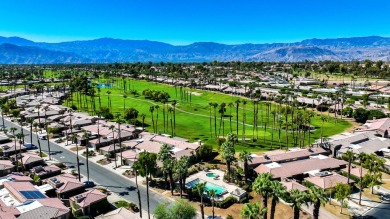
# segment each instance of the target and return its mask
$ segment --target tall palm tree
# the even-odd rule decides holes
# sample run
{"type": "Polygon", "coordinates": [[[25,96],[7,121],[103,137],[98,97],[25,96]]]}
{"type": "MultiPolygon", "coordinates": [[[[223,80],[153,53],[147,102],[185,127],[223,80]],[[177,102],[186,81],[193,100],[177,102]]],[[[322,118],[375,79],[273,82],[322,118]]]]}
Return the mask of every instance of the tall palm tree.
{"type": "Polygon", "coordinates": [[[310,202],[313,203],[314,207],[313,212],[313,217],[314,219],[318,219],[319,217],[319,212],[321,205],[326,205],[324,204],[328,201],[327,196],[323,189],[320,188],[315,186],[311,186],[308,192],[308,197],[310,202]]]}
{"type": "Polygon", "coordinates": [[[348,172],[347,179],[348,177],[347,184],[349,184],[350,180],[350,174],[351,168],[351,164],[354,158],[354,154],[352,150],[348,150],[345,154],[342,155],[344,156],[342,156],[344,160],[346,160],[348,163],[348,172]]]}
{"type": "Polygon", "coordinates": [[[173,136],[177,135],[176,134],[176,106],[177,102],[176,100],[172,100],[172,104],[171,104],[173,107],[173,136]]]}
{"type": "Polygon", "coordinates": [[[152,176],[156,173],[157,169],[157,155],[153,153],[145,152],[141,152],[138,159],[136,162],[139,163],[140,167],[140,175],[146,178],[147,196],[146,194],[147,199],[147,203],[148,217],[150,219],[150,213],[149,194],[149,183],[151,179],[152,176]]]}
{"type": "Polygon", "coordinates": [[[174,168],[176,173],[178,176],[179,180],[180,198],[182,198],[182,193],[184,189],[185,185],[185,180],[187,176],[189,163],[189,158],[186,156],[184,156],[180,158],[178,162],[176,162],[176,164],[174,168]]]}
{"type": "Polygon", "coordinates": [[[78,171],[78,178],[80,182],[81,180],[80,166],[79,155],[79,151],[77,137],[78,137],[76,133],[72,133],[71,137],[71,141],[74,142],[75,142],[76,146],[76,160],[78,171]]]}
{"type": "Polygon", "coordinates": [[[206,190],[206,182],[198,182],[200,183],[196,183],[194,188],[195,192],[197,192],[199,196],[201,201],[200,204],[201,213],[202,219],[204,219],[204,214],[203,197],[206,190]]]}
{"type": "Polygon", "coordinates": [[[359,179],[360,177],[359,184],[359,205],[361,205],[361,200],[363,188],[363,174],[362,167],[363,169],[363,164],[365,161],[367,155],[363,152],[362,152],[357,155],[357,159],[359,160],[360,170],[359,179]]]}
{"type": "Polygon", "coordinates": [[[244,166],[244,172],[245,182],[247,181],[248,177],[248,173],[249,169],[248,167],[248,163],[252,161],[253,158],[252,157],[250,152],[243,150],[245,151],[240,152],[239,156],[239,160],[243,162],[244,166]]]}
{"type": "Polygon", "coordinates": [[[239,131],[239,119],[238,121],[239,113],[239,105],[241,101],[238,99],[235,101],[236,113],[236,134],[238,137],[239,133],[238,133],[239,131]]]}
{"type": "Polygon", "coordinates": [[[294,215],[293,219],[299,219],[299,213],[303,204],[307,204],[307,197],[305,193],[297,189],[292,189],[289,194],[288,201],[293,209],[294,213],[292,214],[294,215]]]}
{"type": "Polygon", "coordinates": [[[12,137],[14,140],[14,152],[16,163],[16,168],[17,172],[19,168],[18,166],[17,157],[17,150],[16,152],[17,146],[17,136],[15,135],[15,131],[17,131],[17,128],[15,127],[11,127],[10,130],[12,133],[12,137]]]}
{"type": "Polygon", "coordinates": [[[324,122],[328,120],[327,119],[325,116],[321,116],[320,119],[322,121],[321,130],[321,146],[323,142],[323,130],[324,122]]]}
{"type": "MultiPolygon", "coordinates": [[[[40,156],[42,159],[42,151],[41,147],[40,140],[41,139],[37,138],[39,151],[40,156]]],[[[34,126],[35,132],[35,133],[38,137],[38,123],[35,122],[31,125],[34,126]]]]}
{"type": "Polygon", "coordinates": [[[217,191],[213,189],[209,190],[208,189],[207,193],[209,197],[212,204],[212,218],[216,218],[214,217],[215,213],[214,210],[215,202],[215,198],[217,195],[217,191]]]}
{"type": "Polygon", "coordinates": [[[245,204],[242,209],[240,214],[242,218],[247,219],[260,219],[262,215],[263,216],[266,215],[267,209],[266,207],[260,208],[260,203],[258,202],[252,204],[250,203],[245,204]]]}
{"type": "Polygon", "coordinates": [[[273,180],[272,182],[271,180],[270,188],[272,192],[268,194],[270,199],[271,198],[270,218],[270,219],[274,219],[276,207],[276,205],[279,201],[279,199],[281,199],[285,198],[286,194],[287,194],[286,187],[279,182],[275,180],[273,180]]]}
{"type": "Polygon", "coordinates": [[[211,110],[214,104],[215,103],[209,102],[209,118],[210,132],[210,137],[212,137],[212,110],[211,110]]]}
{"type": "Polygon", "coordinates": [[[142,113],[141,115],[142,123],[142,130],[144,130],[145,121],[146,115],[142,113]]]}
{"type": "Polygon", "coordinates": [[[245,134],[246,126],[246,107],[247,101],[245,100],[242,101],[243,107],[243,125],[242,136],[242,140],[245,141],[246,133],[245,134]]]}
{"type": "MultiPolygon", "coordinates": [[[[267,208],[268,202],[268,198],[271,192],[272,194],[273,190],[272,192],[271,188],[272,174],[268,173],[264,173],[259,175],[258,175],[253,184],[252,185],[252,190],[256,193],[254,194],[260,195],[262,196],[263,208],[267,208]]],[[[263,216],[263,219],[267,219],[267,214],[266,212],[263,216]]]]}
{"type": "Polygon", "coordinates": [[[87,181],[89,181],[89,145],[88,141],[91,135],[89,132],[84,132],[82,137],[86,142],[86,160],[87,176],[87,181]]]}
{"type": "Polygon", "coordinates": [[[231,170],[231,164],[235,159],[235,150],[233,144],[230,142],[224,142],[221,146],[221,158],[226,162],[227,170],[227,181],[230,182],[231,170]]]}
{"type": "Polygon", "coordinates": [[[33,131],[32,132],[33,127],[34,119],[30,117],[28,118],[27,119],[27,123],[29,123],[30,127],[30,142],[32,145],[32,141],[33,131]]]}
{"type": "Polygon", "coordinates": [[[160,109],[159,105],[155,105],[154,107],[156,111],[156,127],[155,125],[156,129],[156,132],[158,132],[158,123],[159,111],[159,107],[160,109]]]}
{"type": "Polygon", "coordinates": [[[111,111],[111,102],[110,97],[111,91],[108,91],[106,92],[107,96],[108,103],[108,107],[111,111]]]}
{"type": "Polygon", "coordinates": [[[135,162],[131,167],[133,172],[135,176],[136,187],[137,189],[137,193],[139,204],[140,214],[140,218],[142,218],[142,210],[141,199],[140,192],[138,184],[138,177],[140,169],[140,164],[137,162],[135,162]]]}
{"type": "Polygon", "coordinates": [[[51,160],[51,154],[50,143],[50,139],[48,129],[47,116],[47,112],[49,109],[49,107],[47,106],[44,107],[45,115],[45,122],[46,136],[48,148],[49,160],[51,160]]]}
{"type": "Polygon", "coordinates": [[[155,106],[150,106],[149,111],[151,114],[153,128],[153,132],[156,133],[155,129],[156,130],[155,128],[154,119],[153,113],[155,108],[153,107],[155,106]]]}
{"type": "MultiPolygon", "coordinates": [[[[120,153],[120,157],[121,159],[120,164],[122,167],[123,163],[122,149],[121,138],[121,126],[120,126],[123,121],[120,116],[120,113],[117,114],[116,122],[118,125],[118,141],[120,153]]],[[[115,155],[115,150],[114,153],[115,155]]]]}
{"type": "Polygon", "coordinates": [[[114,158],[115,168],[117,168],[117,164],[116,149],[115,137],[115,133],[114,131],[115,127],[114,125],[110,125],[109,128],[110,131],[111,129],[113,141],[114,151],[114,158]]]}
{"type": "Polygon", "coordinates": [[[173,171],[169,168],[171,167],[169,164],[168,160],[174,159],[173,158],[174,153],[172,151],[172,147],[166,144],[163,144],[157,156],[157,159],[162,162],[163,166],[162,168],[164,177],[165,178],[166,188],[170,187],[171,184],[166,181],[168,181],[167,177],[168,178],[169,171],[173,171]]]}
{"type": "Polygon", "coordinates": [[[123,109],[125,112],[126,108],[126,101],[127,95],[123,95],[123,109]]]}
{"type": "Polygon", "coordinates": [[[230,133],[232,133],[233,132],[232,127],[232,108],[234,105],[231,101],[229,104],[228,102],[229,109],[230,107],[229,115],[229,119],[230,133]]]}
{"type": "Polygon", "coordinates": [[[214,129],[215,137],[217,137],[217,124],[216,111],[217,106],[218,108],[218,103],[213,103],[214,113],[214,129]]]}
{"type": "MultiPolygon", "coordinates": [[[[19,138],[19,150],[18,154],[15,154],[15,159],[18,163],[17,159],[18,160],[17,158],[20,157],[21,166],[22,170],[22,172],[24,172],[24,168],[22,153],[22,143],[23,143],[22,139],[24,139],[25,135],[22,133],[17,133],[16,136],[18,140],[19,138]]],[[[16,152],[16,147],[15,150],[16,152]]]]}

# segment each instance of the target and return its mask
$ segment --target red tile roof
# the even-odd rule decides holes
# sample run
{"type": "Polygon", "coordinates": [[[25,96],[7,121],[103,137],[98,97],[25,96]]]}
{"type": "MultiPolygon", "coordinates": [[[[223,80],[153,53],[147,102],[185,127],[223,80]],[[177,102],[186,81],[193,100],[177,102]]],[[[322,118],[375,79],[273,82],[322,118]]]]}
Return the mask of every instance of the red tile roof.
{"type": "MultiPolygon", "coordinates": [[[[323,176],[324,177],[319,176],[309,177],[304,179],[323,189],[326,189],[335,187],[337,183],[340,183],[347,184],[348,178],[336,173],[332,173],[331,175],[323,176]]],[[[356,182],[351,179],[350,180],[350,184],[356,182]]]]}
{"type": "Polygon", "coordinates": [[[271,167],[267,164],[263,164],[254,169],[259,174],[267,172],[272,174],[274,178],[286,178],[301,174],[315,170],[335,169],[347,164],[345,161],[339,160],[332,158],[321,159],[317,158],[313,158],[311,159],[307,159],[278,164],[274,167],[271,167]]]}
{"type": "Polygon", "coordinates": [[[81,208],[89,206],[92,204],[103,200],[107,198],[107,195],[103,193],[96,189],[93,189],[75,196],[71,197],[70,196],[70,200],[78,204],[81,208]]]}

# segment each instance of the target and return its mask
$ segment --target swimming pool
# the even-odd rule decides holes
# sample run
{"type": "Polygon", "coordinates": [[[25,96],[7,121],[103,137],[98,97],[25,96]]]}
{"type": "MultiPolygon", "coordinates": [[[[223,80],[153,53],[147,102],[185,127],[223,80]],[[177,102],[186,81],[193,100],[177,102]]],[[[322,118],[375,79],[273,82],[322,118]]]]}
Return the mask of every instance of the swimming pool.
{"type": "MultiPolygon", "coordinates": [[[[224,188],[215,184],[208,182],[206,182],[206,191],[215,190],[217,195],[218,195],[222,194],[225,190],[224,188]]],[[[197,183],[201,183],[205,181],[199,179],[198,177],[197,179],[193,180],[190,182],[186,183],[186,187],[191,188],[191,189],[194,188],[197,183]]]]}
{"type": "Polygon", "coordinates": [[[104,84],[97,84],[97,88],[112,88],[112,84],[108,83],[104,84]]]}
{"type": "Polygon", "coordinates": [[[213,178],[217,175],[214,173],[206,173],[206,176],[212,178],[213,178]]]}

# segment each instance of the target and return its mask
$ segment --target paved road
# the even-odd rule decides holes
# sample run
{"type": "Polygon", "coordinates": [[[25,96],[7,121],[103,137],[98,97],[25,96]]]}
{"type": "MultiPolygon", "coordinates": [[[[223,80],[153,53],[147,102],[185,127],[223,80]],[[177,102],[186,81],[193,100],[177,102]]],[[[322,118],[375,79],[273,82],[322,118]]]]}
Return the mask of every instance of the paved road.
{"type": "MultiPolygon", "coordinates": [[[[382,203],[375,207],[367,213],[366,212],[365,216],[370,216],[374,218],[381,219],[390,218],[390,202],[382,202],[382,203]]],[[[371,217],[366,217],[369,218],[371,217]]]]}
{"type": "MultiPolygon", "coordinates": [[[[132,186],[136,186],[134,182],[128,180],[117,174],[112,172],[97,164],[89,161],[90,180],[96,182],[102,186],[107,187],[111,191],[117,193],[125,192],[129,192],[129,195],[124,195],[123,198],[138,205],[138,200],[136,191],[130,191],[126,190],[127,187],[132,186]]],[[[52,157],[62,162],[72,164],[76,167],[76,156],[75,154],[52,142],[50,142],[52,157]]],[[[150,190],[149,192],[151,213],[158,204],[170,200],[158,193],[150,190]]],[[[147,210],[146,195],[146,188],[140,185],[140,189],[141,197],[142,207],[145,211],[147,210]]],[[[86,159],[80,155],[80,162],[85,164],[80,167],[82,174],[86,176],[86,159]]],[[[21,127],[5,120],[5,124],[6,128],[14,127],[18,127],[18,133],[21,127]]],[[[47,153],[48,149],[46,140],[41,141],[41,149],[47,153]]],[[[26,135],[25,140],[26,142],[30,142],[29,131],[24,130],[24,134],[26,135]]],[[[38,145],[37,136],[33,133],[33,144],[38,145]]]]}

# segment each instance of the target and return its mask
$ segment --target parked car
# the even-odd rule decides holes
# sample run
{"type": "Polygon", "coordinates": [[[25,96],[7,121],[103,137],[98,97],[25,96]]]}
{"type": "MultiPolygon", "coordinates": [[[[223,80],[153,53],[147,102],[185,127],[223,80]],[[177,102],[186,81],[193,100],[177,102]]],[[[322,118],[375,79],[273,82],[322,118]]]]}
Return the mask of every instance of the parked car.
{"type": "Polygon", "coordinates": [[[31,143],[25,143],[24,146],[27,150],[34,149],[36,149],[39,148],[35,145],[31,143]]]}
{"type": "Polygon", "coordinates": [[[92,181],[84,181],[83,183],[86,188],[91,188],[96,186],[94,182],[92,181]]]}

